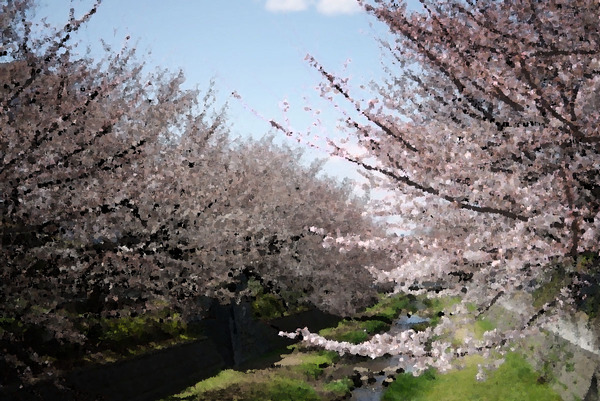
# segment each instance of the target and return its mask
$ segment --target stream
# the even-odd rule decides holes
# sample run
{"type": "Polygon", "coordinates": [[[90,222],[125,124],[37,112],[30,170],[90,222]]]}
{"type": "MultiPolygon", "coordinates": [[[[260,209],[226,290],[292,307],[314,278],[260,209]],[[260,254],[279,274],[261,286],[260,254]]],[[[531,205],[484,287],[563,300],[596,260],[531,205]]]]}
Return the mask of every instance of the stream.
{"type": "MultiPolygon", "coordinates": [[[[385,375],[377,374],[387,367],[394,366],[398,366],[400,355],[385,357],[379,358],[360,364],[361,367],[367,368],[372,372],[376,373],[374,377],[375,382],[370,384],[365,384],[360,387],[355,388],[352,392],[350,400],[357,401],[380,401],[385,389],[383,383],[385,379],[385,375]]],[[[397,334],[409,329],[416,324],[426,322],[430,319],[420,317],[416,315],[408,316],[404,315],[393,322],[388,334],[393,335],[397,334]]],[[[407,372],[411,371],[410,367],[407,372]]]]}

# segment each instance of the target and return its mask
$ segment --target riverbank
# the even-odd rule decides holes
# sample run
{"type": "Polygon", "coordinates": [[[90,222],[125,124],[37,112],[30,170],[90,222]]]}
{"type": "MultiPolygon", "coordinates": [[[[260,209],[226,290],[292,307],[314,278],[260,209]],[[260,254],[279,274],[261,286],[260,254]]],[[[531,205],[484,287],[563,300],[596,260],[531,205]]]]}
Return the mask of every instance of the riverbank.
{"type": "MultiPolygon", "coordinates": [[[[486,381],[476,381],[477,366],[489,362],[476,355],[459,359],[452,370],[442,375],[431,370],[416,378],[409,372],[394,369],[391,357],[371,358],[346,355],[341,357],[335,353],[306,347],[295,343],[278,356],[272,355],[272,365],[261,369],[226,370],[179,393],[163,400],[167,401],[220,400],[267,400],[271,399],[335,401],[345,399],[360,401],[391,400],[454,400],[461,401],[485,399],[502,401],[553,400],[587,400],[593,369],[589,372],[589,378],[582,378],[580,368],[569,365],[569,359],[557,363],[556,347],[550,341],[561,341],[549,332],[545,332],[546,342],[540,344],[540,338],[531,338],[516,345],[515,351],[506,355],[504,364],[489,373],[486,381]],[[561,370],[569,374],[579,374],[581,379],[565,383],[561,370]],[[555,366],[544,366],[540,354],[548,353],[555,366]]],[[[446,314],[458,300],[450,298],[428,301],[398,296],[386,300],[353,319],[342,320],[337,326],[322,330],[320,334],[328,338],[359,342],[379,331],[387,331],[399,327],[421,330],[426,327],[422,320],[414,319],[415,315],[431,318],[433,325],[440,315],[446,314]],[[403,327],[399,322],[407,320],[412,315],[413,321],[403,327]],[[395,317],[391,324],[386,322],[395,317]]],[[[448,340],[459,341],[468,335],[479,339],[485,331],[508,324],[512,319],[510,312],[500,302],[483,315],[448,336],[448,340]]],[[[576,358],[577,363],[582,361],[578,353],[566,348],[560,348],[576,358]]]]}
{"type": "MultiPolygon", "coordinates": [[[[54,389],[41,386],[33,398],[19,391],[7,398],[18,400],[72,400],[91,399],[153,401],[161,398],[168,401],[221,400],[316,400],[335,401],[345,399],[357,401],[406,400],[435,401],[443,394],[445,400],[557,400],[594,400],[594,374],[599,365],[597,355],[572,341],[574,327],[581,332],[583,340],[591,335],[582,331],[585,325],[577,321],[568,326],[564,322],[553,328],[569,326],[571,330],[545,331],[540,335],[515,342],[515,352],[506,357],[506,363],[496,370],[489,372],[486,382],[476,382],[477,365],[489,362],[476,355],[463,357],[456,361],[454,369],[443,375],[431,370],[416,378],[410,373],[410,367],[405,366],[407,372],[397,369],[399,356],[385,356],[374,359],[347,354],[341,357],[337,353],[309,347],[278,336],[278,330],[289,331],[306,326],[328,339],[360,343],[379,333],[397,334],[408,329],[419,331],[437,323],[443,315],[456,320],[451,311],[460,298],[425,299],[412,296],[398,295],[390,297],[382,296],[379,303],[355,317],[343,319],[316,311],[307,311],[266,321],[253,319],[251,304],[220,306],[229,310],[215,310],[214,319],[205,319],[202,332],[209,335],[193,342],[155,351],[122,361],[71,371],[64,383],[74,391],[54,394],[54,389]]],[[[486,330],[505,329],[518,320],[519,314],[528,313],[526,304],[531,302],[526,293],[518,298],[502,298],[483,314],[475,317],[477,308],[473,305],[466,305],[474,313],[470,320],[462,317],[455,330],[442,334],[448,342],[458,344],[467,336],[480,340],[486,330]]]]}

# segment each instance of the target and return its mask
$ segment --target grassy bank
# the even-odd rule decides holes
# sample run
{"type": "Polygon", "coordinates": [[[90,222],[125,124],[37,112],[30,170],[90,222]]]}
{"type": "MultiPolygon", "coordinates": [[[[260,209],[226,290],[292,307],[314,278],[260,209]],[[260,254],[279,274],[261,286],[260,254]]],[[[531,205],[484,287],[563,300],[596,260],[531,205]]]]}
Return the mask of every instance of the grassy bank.
{"type": "Polygon", "coordinates": [[[239,371],[228,369],[211,378],[202,381],[180,393],[167,398],[163,401],[255,400],[299,400],[336,400],[348,394],[351,383],[347,378],[337,380],[327,376],[325,371],[341,359],[335,352],[303,350],[296,346],[290,346],[291,353],[282,355],[281,359],[272,367],[267,369],[239,371]]]}
{"type": "MultiPolygon", "coordinates": [[[[266,369],[226,370],[214,377],[202,381],[180,393],[169,397],[164,401],[253,400],[319,400],[332,401],[345,399],[353,388],[352,376],[355,367],[368,365],[371,360],[367,358],[347,355],[342,357],[333,352],[312,349],[296,344],[282,351],[275,363],[266,369]]],[[[486,382],[476,382],[477,365],[485,361],[481,356],[468,356],[460,360],[458,368],[442,375],[431,369],[419,377],[414,377],[410,374],[401,374],[385,391],[383,400],[424,401],[442,400],[453,401],[487,400],[510,401],[546,400],[551,401],[562,399],[541,378],[543,373],[535,371],[521,355],[515,353],[506,355],[506,362],[498,369],[489,373],[486,382]]],[[[409,296],[398,295],[393,297],[382,297],[380,302],[353,319],[344,319],[337,326],[321,330],[320,334],[328,338],[356,343],[366,340],[374,334],[389,329],[390,322],[401,314],[411,313],[430,318],[430,324],[436,324],[460,298],[443,298],[431,300],[409,296]]],[[[458,344],[466,336],[482,338],[484,332],[495,328],[492,321],[481,317],[447,335],[449,340],[458,344]]]]}
{"type": "Polygon", "coordinates": [[[508,353],[504,364],[494,371],[490,372],[486,380],[479,382],[475,379],[478,370],[477,365],[485,361],[479,356],[469,356],[464,359],[464,368],[460,370],[455,370],[443,375],[438,374],[434,371],[430,370],[418,377],[408,374],[399,375],[384,394],[382,401],[477,401],[481,400],[492,401],[558,401],[562,400],[548,385],[539,381],[540,374],[534,371],[524,358],[514,353],[508,353]]]}

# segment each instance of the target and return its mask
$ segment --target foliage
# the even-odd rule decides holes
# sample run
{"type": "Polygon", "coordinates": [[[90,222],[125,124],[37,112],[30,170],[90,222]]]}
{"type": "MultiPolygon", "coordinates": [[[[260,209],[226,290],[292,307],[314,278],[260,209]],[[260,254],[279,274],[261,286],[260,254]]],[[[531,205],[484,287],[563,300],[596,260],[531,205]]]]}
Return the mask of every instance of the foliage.
{"type": "Polygon", "coordinates": [[[120,355],[126,356],[138,354],[145,350],[160,347],[163,343],[167,344],[176,342],[189,341],[195,339],[202,338],[204,334],[196,323],[184,321],[178,313],[170,314],[167,310],[159,312],[133,317],[87,319],[79,324],[80,331],[85,334],[90,341],[96,344],[94,348],[102,353],[109,351],[115,352],[120,355]]]}
{"type": "Polygon", "coordinates": [[[262,319],[270,319],[283,316],[284,312],[286,311],[285,307],[279,298],[272,294],[259,294],[252,302],[252,308],[253,312],[257,318],[262,319]]]}
{"type": "Polygon", "coordinates": [[[140,316],[132,318],[125,318],[109,319],[104,321],[106,329],[100,337],[102,341],[118,343],[127,340],[142,340],[153,331],[159,331],[168,336],[173,337],[183,333],[185,329],[185,324],[177,314],[165,320],[161,318],[149,318],[144,316],[140,316]],[[157,327],[152,327],[156,324],[157,327]]]}
{"type": "Polygon", "coordinates": [[[307,310],[307,304],[304,293],[297,291],[281,291],[281,289],[274,290],[273,286],[268,284],[264,287],[264,281],[262,282],[251,277],[248,281],[249,296],[251,300],[252,311],[255,317],[262,320],[268,320],[284,316],[287,316],[307,310]]]}
{"type": "Polygon", "coordinates": [[[600,259],[596,253],[588,252],[579,255],[573,263],[564,263],[556,264],[553,269],[548,272],[545,277],[540,277],[541,285],[532,292],[535,307],[540,308],[545,304],[551,303],[560,296],[561,290],[567,288],[572,292],[576,309],[584,312],[592,319],[596,318],[600,309],[600,271],[597,269],[600,264],[600,259]]]}
{"type": "Polygon", "coordinates": [[[75,322],[77,331],[88,339],[89,343],[85,349],[79,346],[70,343],[60,344],[50,338],[50,333],[37,325],[29,323],[25,324],[14,319],[0,319],[0,335],[20,337],[25,339],[29,345],[39,353],[42,361],[55,364],[64,369],[78,366],[87,362],[107,362],[141,354],[148,351],[179,343],[202,338],[204,333],[200,329],[196,323],[187,323],[176,313],[170,313],[167,309],[138,316],[124,316],[116,318],[94,317],[89,315],[75,316],[69,316],[68,319],[75,322]]]}
{"type": "Polygon", "coordinates": [[[541,285],[532,292],[534,305],[537,308],[541,308],[545,304],[550,302],[555,299],[567,282],[567,274],[563,266],[557,266],[551,273],[550,280],[541,285]]]}
{"type": "Polygon", "coordinates": [[[517,401],[558,400],[562,399],[546,384],[538,383],[539,375],[533,371],[526,361],[517,354],[508,353],[504,364],[495,371],[490,373],[486,381],[480,382],[475,380],[478,358],[473,357],[465,359],[466,365],[465,369],[441,375],[429,370],[417,378],[410,374],[400,374],[384,394],[383,400],[387,401],[398,400],[423,401],[436,400],[459,401],[480,400],[517,401]]]}

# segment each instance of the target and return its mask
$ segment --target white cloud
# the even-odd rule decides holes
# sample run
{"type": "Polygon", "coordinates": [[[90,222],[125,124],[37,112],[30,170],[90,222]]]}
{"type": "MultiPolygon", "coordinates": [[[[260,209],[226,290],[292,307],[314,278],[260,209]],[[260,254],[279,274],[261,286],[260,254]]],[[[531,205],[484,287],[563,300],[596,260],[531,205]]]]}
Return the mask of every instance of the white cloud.
{"type": "Polygon", "coordinates": [[[356,0],[319,0],[317,4],[317,10],[321,13],[326,15],[343,14],[350,14],[360,12],[361,8],[358,4],[356,0]]]}
{"type": "Polygon", "coordinates": [[[310,0],[267,0],[265,7],[267,11],[276,12],[285,12],[302,11],[306,10],[311,2],[310,0]]]}
{"type": "Polygon", "coordinates": [[[362,11],[356,0],[267,0],[265,5],[266,11],[277,12],[290,12],[305,11],[311,6],[316,4],[316,10],[320,13],[326,15],[351,14],[362,11]]]}

